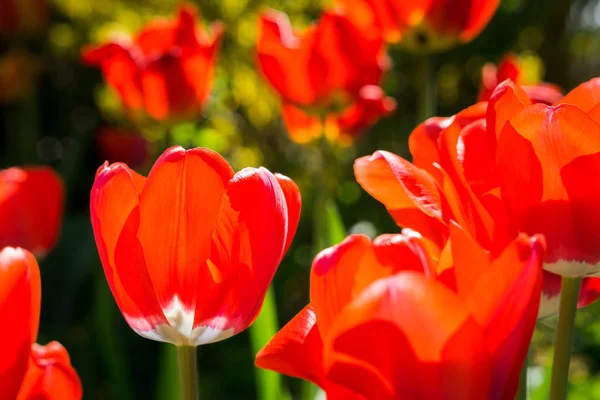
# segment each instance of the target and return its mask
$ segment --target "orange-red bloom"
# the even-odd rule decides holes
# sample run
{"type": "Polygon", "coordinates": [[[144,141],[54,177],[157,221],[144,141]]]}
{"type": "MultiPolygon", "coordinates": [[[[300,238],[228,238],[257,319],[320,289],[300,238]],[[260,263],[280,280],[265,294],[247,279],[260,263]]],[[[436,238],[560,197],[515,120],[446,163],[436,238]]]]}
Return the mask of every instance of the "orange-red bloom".
{"type": "Polygon", "coordinates": [[[45,346],[41,346],[35,343],[38,330],[41,296],[41,286],[39,268],[34,256],[27,251],[19,248],[5,247],[0,252],[0,315],[8,329],[3,329],[0,338],[0,392],[3,398],[23,400],[40,398],[73,400],[82,399],[82,388],[77,374],[71,365],[66,350],[58,342],[52,342],[45,346]]]}
{"type": "MultiPolygon", "coordinates": [[[[432,118],[414,130],[409,140],[409,146],[414,157],[414,165],[393,154],[382,152],[357,160],[355,167],[358,182],[377,199],[383,202],[399,225],[419,230],[435,244],[441,253],[449,234],[450,221],[455,221],[483,246],[494,254],[520,232],[544,234],[549,244],[545,265],[544,294],[540,316],[556,312],[560,283],[559,277],[550,273],[585,276],[597,275],[600,263],[596,231],[599,221],[593,204],[600,199],[588,179],[594,179],[595,161],[600,148],[596,144],[597,140],[599,100],[594,90],[600,82],[596,79],[580,86],[554,106],[534,103],[524,90],[508,81],[498,86],[488,102],[479,103],[450,118],[432,118]]],[[[579,306],[585,306],[600,296],[598,279],[584,279],[579,306]]]]}
{"type": "Polygon", "coordinates": [[[83,59],[86,64],[100,67],[107,82],[117,91],[125,108],[134,117],[144,113],[157,120],[195,118],[200,114],[210,92],[218,47],[223,29],[220,23],[212,24],[209,34],[196,26],[196,13],[191,7],[181,7],[177,18],[173,20],[154,20],[133,39],[127,38],[97,47],[85,49],[83,53],[83,59]]]}
{"type": "Polygon", "coordinates": [[[143,337],[176,344],[194,346],[225,339],[247,328],[257,316],[269,284],[294,235],[298,223],[301,201],[298,189],[294,182],[281,175],[274,175],[264,168],[248,168],[236,173],[220,155],[203,147],[185,151],[182,147],[171,147],[157,160],[146,179],[121,163],[100,166],[91,193],[91,217],[97,246],[109,285],[120,309],[131,328],[143,337]]]}
{"type": "Polygon", "coordinates": [[[516,393],[520,371],[535,325],[542,281],[541,262],[544,250],[539,238],[519,237],[497,256],[491,257],[455,224],[452,229],[451,250],[455,265],[443,268],[432,259],[420,235],[412,232],[396,235],[382,235],[372,242],[364,236],[352,235],[340,244],[321,252],[314,261],[311,274],[310,304],[293,319],[257,354],[257,366],[312,381],[324,389],[331,400],[422,398],[431,399],[512,399],[516,393]]]}
{"type": "Polygon", "coordinates": [[[0,0],[0,37],[7,36],[40,34],[46,29],[49,19],[49,8],[47,0],[0,0]]]}
{"type": "Polygon", "coordinates": [[[352,15],[353,19],[364,25],[376,26],[382,31],[386,40],[393,43],[398,42],[411,49],[419,51],[440,51],[461,43],[469,42],[484,29],[500,4],[500,0],[416,0],[412,1],[398,0],[338,0],[352,15]]]}
{"type": "Polygon", "coordinates": [[[533,101],[538,103],[552,104],[559,101],[563,96],[561,89],[556,85],[543,82],[531,82],[531,85],[524,85],[524,72],[523,67],[516,56],[510,53],[505,55],[498,66],[492,63],[485,64],[482,70],[482,79],[479,97],[479,101],[487,101],[491,96],[495,88],[502,82],[508,79],[521,86],[522,88],[533,101]]]}
{"type": "Polygon", "coordinates": [[[326,11],[319,22],[302,31],[294,31],[286,14],[274,11],[262,13],[259,23],[259,37],[257,45],[258,61],[263,74],[283,100],[283,116],[291,138],[300,143],[307,142],[319,136],[324,132],[330,137],[354,137],[362,133],[364,129],[395,108],[395,102],[386,96],[378,85],[386,66],[385,48],[382,38],[376,29],[361,29],[339,11],[326,11]],[[323,117],[327,121],[323,127],[323,117]]]}
{"type": "Polygon", "coordinates": [[[50,167],[32,167],[20,168],[14,167],[4,170],[0,170],[0,229],[0,247],[11,246],[23,247],[40,257],[46,255],[54,246],[59,235],[62,220],[64,201],[64,185],[61,179],[50,167]]]}
{"type": "Polygon", "coordinates": [[[101,158],[110,162],[123,162],[134,169],[144,164],[148,157],[150,144],[146,138],[139,132],[113,127],[100,128],[96,134],[96,140],[98,152],[101,158]]]}

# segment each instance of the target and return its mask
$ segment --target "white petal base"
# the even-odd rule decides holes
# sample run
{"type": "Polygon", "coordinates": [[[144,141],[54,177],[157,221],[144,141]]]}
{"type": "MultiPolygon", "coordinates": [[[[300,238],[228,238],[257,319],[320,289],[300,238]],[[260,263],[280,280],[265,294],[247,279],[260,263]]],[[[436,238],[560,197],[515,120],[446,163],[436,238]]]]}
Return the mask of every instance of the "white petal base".
{"type": "MultiPolygon", "coordinates": [[[[169,324],[163,324],[155,326],[150,330],[140,330],[134,329],[139,335],[151,340],[166,342],[171,343],[177,346],[197,346],[220,341],[233,336],[233,328],[224,330],[217,329],[209,326],[202,326],[192,329],[194,318],[194,310],[189,311],[184,309],[178,298],[176,296],[169,306],[163,310],[169,324]]],[[[215,322],[218,322],[218,318],[214,318],[215,322]]],[[[227,325],[215,323],[215,325],[227,325]]]]}
{"type": "Polygon", "coordinates": [[[558,313],[559,306],[560,302],[560,292],[552,296],[542,292],[538,314],[538,319],[540,319],[554,315],[558,313]]]}
{"type": "Polygon", "coordinates": [[[554,263],[544,263],[544,269],[558,275],[570,277],[600,277],[600,263],[594,265],[589,263],[576,261],[560,260],[554,263]]]}

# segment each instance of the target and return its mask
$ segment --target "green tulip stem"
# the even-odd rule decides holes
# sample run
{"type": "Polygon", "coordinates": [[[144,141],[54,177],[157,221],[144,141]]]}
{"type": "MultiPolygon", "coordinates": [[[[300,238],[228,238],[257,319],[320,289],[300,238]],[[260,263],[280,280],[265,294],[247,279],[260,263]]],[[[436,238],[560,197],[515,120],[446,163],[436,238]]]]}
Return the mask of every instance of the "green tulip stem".
{"type": "Polygon", "coordinates": [[[558,325],[556,330],[551,382],[550,389],[550,400],[563,400],[567,398],[569,365],[574,332],[574,326],[578,300],[582,279],[581,277],[569,277],[563,276],[562,280],[558,320],[558,325]]]}
{"type": "Polygon", "coordinates": [[[180,400],[198,400],[198,386],[197,363],[197,358],[196,347],[184,346],[177,347],[177,352],[180,387],[180,400]]]}

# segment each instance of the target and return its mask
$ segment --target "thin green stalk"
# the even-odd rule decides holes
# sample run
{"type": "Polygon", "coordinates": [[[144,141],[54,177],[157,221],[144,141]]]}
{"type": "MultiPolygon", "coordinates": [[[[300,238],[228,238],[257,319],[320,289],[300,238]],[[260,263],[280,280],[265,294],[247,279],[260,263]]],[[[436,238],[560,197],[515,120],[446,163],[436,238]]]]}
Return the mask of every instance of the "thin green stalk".
{"type": "Polygon", "coordinates": [[[529,362],[528,361],[528,356],[526,356],[521,371],[518,390],[515,400],[527,400],[528,395],[527,384],[527,371],[529,362]]]}
{"type": "Polygon", "coordinates": [[[37,146],[40,139],[39,120],[39,109],[37,91],[32,91],[19,103],[19,115],[21,154],[21,164],[34,164],[38,162],[37,146]]]}
{"type": "Polygon", "coordinates": [[[184,346],[177,347],[178,368],[179,372],[180,392],[180,400],[198,400],[198,384],[197,361],[197,356],[196,347],[184,346]]]}
{"type": "Polygon", "coordinates": [[[559,309],[558,323],[556,331],[550,390],[550,400],[562,400],[566,399],[568,390],[568,377],[571,351],[573,339],[575,318],[577,309],[578,298],[582,280],[580,277],[575,278],[562,276],[561,295],[559,309]]]}
{"type": "Polygon", "coordinates": [[[159,368],[156,385],[155,400],[172,399],[179,398],[180,394],[179,390],[180,390],[177,376],[178,372],[178,363],[177,348],[169,343],[160,343],[159,364],[158,368],[159,368]]]}
{"type": "MultiPolygon", "coordinates": [[[[276,301],[274,291],[271,286],[267,292],[260,314],[253,324],[249,329],[251,345],[253,354],[257,354],[278,331],[278,322],[276,308],[276,301]]],[[[261,400],[278,400],[282,398],[282,386],[281,375],[272,371],[256,368],[255,369],[258,397],[261,400]]]]}
{"type": "MultiPolygon", "coordinates": [[[[111,385],[114,388],[113,395],[119,396],[115,399],[126,400],[134,398],[130,378],[128,360],[119,341],[119,335],[115,335],[117,328],[114,321],[117,317],[117,309],[107,284],[101,272],[94,275],[95,291],[94,311],[92,314],[94,317],[95,328],[98,333],[98,347],[101,355],[104,359],[108,368],[111,385]]],[[[103,270],[98,264],[99,271],[103,270]]]]}
{"type": "Polygon", "coordinates": [[[433,55],[429,54],[420,55],[421,59],[420,61],[422,78],[419,102],[419,108],[418,112],[419,122],[420,123],[433,116],[436,111],[436,86],[435,71],[433,55]]]}
{"type": "Polygon", "coordinates": [[[39,139],[38,108],[38,99],[35,93],[30,93],[10,108],[10,111],[6,113],[6,125],[9,149],[11,156],[11,164],[18,165],[35,164],[38,162],[37,147],[39,139]]]}

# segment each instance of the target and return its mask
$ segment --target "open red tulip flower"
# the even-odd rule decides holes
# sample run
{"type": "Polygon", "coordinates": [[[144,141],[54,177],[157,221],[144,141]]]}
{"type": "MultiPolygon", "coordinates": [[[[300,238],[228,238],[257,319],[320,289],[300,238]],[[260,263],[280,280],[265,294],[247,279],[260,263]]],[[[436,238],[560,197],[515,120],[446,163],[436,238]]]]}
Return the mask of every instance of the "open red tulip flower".
{"type": "Polygon", "coordinates": [[[37,399],[54,399],[77,400],[82,398],[82,389],[79,377],[71,365],[68,354],[64,347],[57,342],[52,342],[44,347],[35,343],[37,337],[41,302],[41,287],[39,267],[33,255],[22,248],[4,247],[0,253],[0,316],[9,329],[4,329],[0,337],[0,391],[2,398],[22,400],[37,399]]]}
{"type": "Polygon", "coordinates": [[[542,82],[526,82],[524,66],[516,55],[510,53],[505,55],[498,66],[492,63],[486,63],[482,69],[482,79],[479,97],[479,101],[487,101],[491,96],[495,88],[502,82],[508,79],[521,86],[522,88],[534,102],[544,103],[549,105],[559,101],[563,96],[561,89],[557,86],[553,84],[542,82]]]}
{"type": "Polygon", "coordinates": [[[159,121],[195,118],[199,116],[210,93],[218,47],[222,33],[222,24],[214,23],[208,32],[196,26],[196,13],[193,8],[186,6],[180,8],[178,16],[173,20],[156,20],[151,22],[134,38],[124,38],[101,46],[84,49],[82,59],[88,65],[100,67],[106,81],[118,94],[124,107],[132,117],[147,116],[159,121]]]}
{"type": "Polygon", "coordinates": [[[408,231],[395,235],[383,235],[372,241],[361,235],[352,235],[339,245],[325,250],[316,257],[311,270],[310,304],[288,323],[257,355],[256,364],[260,367],[312,381],[326,391],[329,400],[364,399],[393,400],[403,398],[444,399],[513,399],[516,393],[520,372],[535,325],[542,282],[541,263],[544,251],[541,237],[520,236],[508,245],[499,255],[492,257],[457,226],[452,225],[451,243],[454,265],[441,269],[430,255],[419,234],[408,231]]]}
{"type": "Polygon", "coordinates": [[[501,0],[462,0],[458,1],[440,0],[420,0],[416,1],[394,0],[337,0],[344,8],[348,9],[354,19],[365,25],[375,26],[379,28],[388,42],[399,43],[403,46],[419,52],[440,51],[472,40],[484,29],[498,8],[501,0]]]}
{"type": "MultiPolygon", "coordinates": [[[[356,179],[370,194],[385,204],[398,225],[418,230],[438,246],[440,253],[449,234],[450,221],[455,221],[489,251],[495,252],[520,232],[545,235],[548,245],[543,294],[540,316],[556,313],[561,286],[559,275],[594,276],[600,269],[600,244],[595,233],[600,220],[594,204],[600,199],[595,187],[584,182],[600,169],[598,120],[600,99],[596,93],[600,80],[594,79],[578,87],[553,106],[534,102],[523,89],[509,81],[499,84],[488,102],[479,103],[450,118],[431,118],[412,132],[409,142],[414,164],[388,152],[378,152],[371,156],[358,159],[355,164],[356,179]]],[[[600,280],[585,278],[583,282],[578,306],[585,306],[600,297],[600,280]]]]}
{"type": "Polygon", "coordinates": [[[269,285],[295,233],[299,218],[301,202],[298,188],[292,180],[262,168],[246,168],[236,174],[219,154],[204,148],[187,149],[173,147],[166,150],[154,165],[147,178],[138,174],[122,163],[100,166],[92,189],[90,207],[94,235],[109,286],[121,311],[131,328],[143,337],[182,346],[196,346],[225,339],[247,328],[257,316],[269,285]]]}
{"type": "Polygon", "coordinates": [[[395,101],[385,95],[379,84],[388,62],[382,37],[375,28],[362,28],[353,23],[340,9],[324,12],[319,22],[301,31],[294,30],[287,16],[281,12],[267,11],[261,15],[259,23],[259,36],[257,45],[258,63],[265,78],[280,96],[283,102],[283,118],[291,138],[298,143],[306,143],[324,134],[330,138],[348,141],[360,135],[369,126],[395,109],[395,101]]]}
{"type": "Polygon", "coordinates": [[[14,167],[0,171],[0,248],[7,246],[22,247],[34,253],[38,258],[46,255],[54,246],[59,236],[62,220],[64,201],[64,185],[62,180],[50,167],[27,167],[23,168],[14,167]]]}

